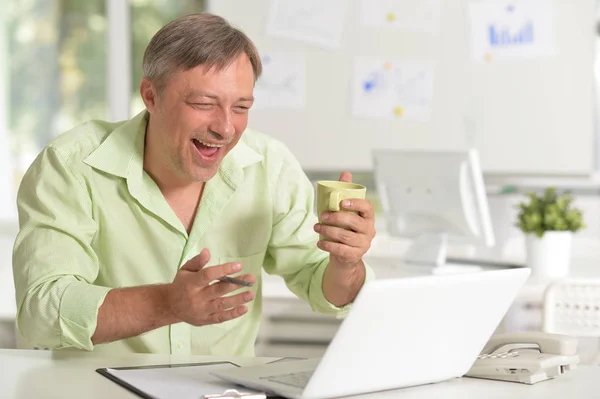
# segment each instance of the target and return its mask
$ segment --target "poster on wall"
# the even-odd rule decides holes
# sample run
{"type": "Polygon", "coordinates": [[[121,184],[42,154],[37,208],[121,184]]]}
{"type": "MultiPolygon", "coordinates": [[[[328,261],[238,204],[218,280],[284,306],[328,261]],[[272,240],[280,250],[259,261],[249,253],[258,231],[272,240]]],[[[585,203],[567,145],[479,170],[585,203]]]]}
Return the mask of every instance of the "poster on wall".
{"type": "Polygon", "coordinates": [[[361,117],[385,120],[416,120],[425,122],[430,120],[433,97],[434,83],[434,67],[432,62],[404,60],[390,60],[373,57],[356,57],[354,61],[352,88],[352,113],[354,117],[361,117]]]}
{"type": "Polygon", "coordinates": [[[255,86],[254,93],[255,100],[252,109],[302,109],[305,105],[305,57],[303,53],[285,52],[265,52],[261,56],[263,71],[255,86]]]}
{"type": "Polygon", "coordinates": [[[343,24],[347,5],[347,0],[271,0],[266,29],[266,33],[271,36],[288,39],[292,39],[327,48],[334,49],[339,47],[342,39],[343,24]]]}
{"type": "Polygon", "coordinates": [[[360,3],[359,15],[360,23],[363,27],[386,29],[397,31],[402,31],[422,33],[435,33],[439,32],[442,6],[441,0],[421,0],[409,1],[387,0],[361,0],[360,3]]]}
{"type": "Polygon", "coordinates": [[[470,3],[469,8],[472,58],[475,63],[491,63],[496,61],[556,55],[553,25],[553,9],[551,1],[541,0],[523,0],[518,2],[500,1],[493,1],[470,3]]]}

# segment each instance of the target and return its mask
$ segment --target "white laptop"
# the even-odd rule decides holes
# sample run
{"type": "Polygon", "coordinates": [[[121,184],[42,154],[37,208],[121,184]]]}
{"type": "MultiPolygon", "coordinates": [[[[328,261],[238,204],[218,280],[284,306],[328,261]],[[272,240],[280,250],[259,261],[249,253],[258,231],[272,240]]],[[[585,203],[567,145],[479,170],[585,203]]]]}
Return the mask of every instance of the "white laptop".
{"type": "Polygon", "coordinates": [[[245,367],[215,371],[214,375],[237,384],[290,398],[312,399],[337,397],[392,389],[442,381],[465,375],[497,327],[529,275],[531,269],[518,268],[465,274],[374,280],[364,285],[346,317],[322,358],[281,362],[259,366],[245,367]]]}

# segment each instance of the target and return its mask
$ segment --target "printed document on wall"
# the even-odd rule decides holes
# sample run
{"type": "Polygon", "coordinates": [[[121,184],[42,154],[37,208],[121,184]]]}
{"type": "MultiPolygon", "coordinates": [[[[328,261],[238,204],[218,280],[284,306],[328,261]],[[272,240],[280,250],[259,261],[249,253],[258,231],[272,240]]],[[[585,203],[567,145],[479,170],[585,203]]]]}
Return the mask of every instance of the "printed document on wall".
{"type": "Polygon", "coordinates": [[[345,12],[347,5],[347,0],[272,0],[266,30],[268,35],[284,38],[297,40],[331,49],[338,48],[341,42],[345,12]]]}
{"type": "Polygon", "coordinates": [[[387,120],[409,120],[428,121],[431,117],[434,83],[434,67],[431,62],[407,60],[393,60],[369,57],[357,57],[354,62],[354,72],[352,86],[352,110],[353,116],[387,120]]]}
{"type": "Polygon", "coordinates": [[[553,26],[553,9],[551,1],[543,0],[522,0],[516,2],[498,1],[476,2],[470,4],[469,11],[471,26],[471,43],[473,60],[477,63],[489,63],[499,60],[555,55],[555,42],[553,26]]]}
{"type": "Polygon", "coordinates": [[[417,0],[409,1],[387,0],[361,0],[360,5],[359,16],[361,25],[373,28],[382,28],[400,31],[404,31],[424,33],[436,33],[440,31],[441,8],[441,0],[417,0]]]}
{"type": "Polygon", "coordinates": [[[255,100],[252,109],[302,109],[305,105],[305,57],[303,53],[283,52],[268,52],[261,55],[263,71],[260,77],[256,83],[254,93],[255,100]]]}

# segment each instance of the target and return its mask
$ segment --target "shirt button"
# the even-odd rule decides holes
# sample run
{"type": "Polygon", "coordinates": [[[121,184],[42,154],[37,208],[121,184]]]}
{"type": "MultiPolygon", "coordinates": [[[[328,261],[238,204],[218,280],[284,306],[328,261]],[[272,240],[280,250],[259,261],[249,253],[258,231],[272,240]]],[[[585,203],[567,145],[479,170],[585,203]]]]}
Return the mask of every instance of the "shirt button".
{"type": "Polygon", "coordinates": [[[180,349],[184,348],[183,347],[183,343],[180,341],[177,342],[177,347],[180,349]]]}

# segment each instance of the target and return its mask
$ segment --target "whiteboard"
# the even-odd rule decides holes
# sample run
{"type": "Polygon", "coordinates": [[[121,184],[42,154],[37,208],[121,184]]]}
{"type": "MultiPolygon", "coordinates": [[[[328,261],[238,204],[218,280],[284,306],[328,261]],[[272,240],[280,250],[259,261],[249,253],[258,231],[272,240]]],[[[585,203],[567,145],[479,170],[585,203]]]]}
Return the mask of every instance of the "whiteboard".
{"type": "MultiPolygon", "coordinates": [[[[483,170],[489,173],[516,174],[588,174],[593,171],[595,140],[594,83],[595,0],[551,0],[555,55],[476,64],[471,53],[471,28],[468,5],[477,1],[459,0],[441,0],[439,33],[401,31],[361,26],[358,0],[347,1],[343,19],[342,37],[338,48],[333,49],[289,38],[275,37],[265,32],[271,4],[270,0],[212,0],[208,10],[224,17],[249,35],[261,53],[304,54],[305,96],[304,106],[293,109],[252,109],[248,126],[280,139],[288,145],[306,170],[372,170],[371,148],[458,150],[473,146],[479,150],[483,170]],[[354,116],[352,110],[352,82],[355,56],[410,61],[423,61],[433,64],[433,93],[429,118],[425,120],[403,119],[383,120],[354,116]]],[[[410,3],[424,0],[396,0],[410,3]]]]}

